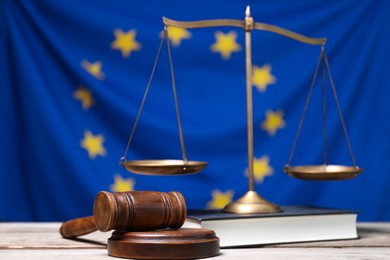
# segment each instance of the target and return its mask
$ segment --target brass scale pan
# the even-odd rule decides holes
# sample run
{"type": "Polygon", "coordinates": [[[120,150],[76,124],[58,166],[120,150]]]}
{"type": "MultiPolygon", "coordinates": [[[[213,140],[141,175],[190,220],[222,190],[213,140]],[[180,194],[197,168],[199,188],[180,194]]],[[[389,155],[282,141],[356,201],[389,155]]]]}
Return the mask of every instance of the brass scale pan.
{"type": "MultiPolygon", "coordinates": [[[[186,159],[185,150],[184,152],[183,160],[168,159],[162,160],[130,160],[132,161],[122,160],[120,163],[125,169],[136,174],[151,175],[178,175],[193,174],[202,171],[208,164],[207,162],[195,161],[189,161],[186,159]]],[[[284,167],[284,172],[293,177],[306,180],[341,180],[354,178],[364,170],[358,166],[330,165],[325,164],[321,165],[293,166],[288,165],[284,167]]],[[[201,27],[206,27],[216,25],[226,26],[227,25],[243,27],[242,23],[240,21],[230,20],[214,20],[190,22],[179,22],[165,18],[163,18],[165,26],[169,24],[175,26],[191,28],[201,27]]],[[[255,27],[259,29],[271,31],[282,34],[288,37],[314,44],[318,42],[309,42],[313,39],[302,36],[281,28],[270,25],[259,23],[255,23],[255,27]]],[[[182,135],[179,116],[179,132],[182,139],[182,135]]],[[[168,55],[170,59],[169,41],[167,40],[168,52],[168,55]]],[[[181,139],[183,151],[184,145],[183,140],[181,139]]],[[[164,36],[167,38],[167,30],[165,30],[166,35],[164,36]]]]}
{"type": "Polygon", "coordinates": [[[175,160],[169,160],[163,159],[165,160],[139,160],[125,161],[120,163],[125,169],[131,172],[139,174],[148,175],[178,175],[193,174],[201,171],[209,164],[206,162],[193,161],[175,160]]]}
{"type": "Polygon", "coordinates": [[[341,180],[350,179],[355,177],[361,173],[363,169],[356,166],[332,165],[309,165],[305,166],[284,166],[284,172],[291,176],[299,179],[310,180],[341,180]]]}

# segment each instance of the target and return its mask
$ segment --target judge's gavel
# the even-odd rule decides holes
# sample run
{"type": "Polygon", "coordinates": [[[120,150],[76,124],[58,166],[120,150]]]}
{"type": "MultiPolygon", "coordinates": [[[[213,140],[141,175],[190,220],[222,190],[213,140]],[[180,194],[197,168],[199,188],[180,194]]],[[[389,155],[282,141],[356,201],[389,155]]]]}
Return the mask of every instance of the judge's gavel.
{"type": "Polygon", "coordinates": [[[186,204],[184,198],[180,192],[170,192],[140,191],[118,192],[112,193],[103,191],[98,193],[95,199],[93,212],[93,216],[74,219],[63,223],[60,229],[60,234],[66,238],[73,238],[99,230],[104,232],[112,230],[125,231],[145,231],[166,228],[180,228],[184,223],[186,216],[186,204]]]}

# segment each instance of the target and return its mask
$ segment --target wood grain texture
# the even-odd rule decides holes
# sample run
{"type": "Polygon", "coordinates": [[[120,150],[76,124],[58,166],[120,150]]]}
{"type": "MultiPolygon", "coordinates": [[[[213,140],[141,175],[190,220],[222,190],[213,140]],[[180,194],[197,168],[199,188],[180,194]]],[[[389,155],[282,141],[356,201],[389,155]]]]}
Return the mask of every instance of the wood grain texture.
{"type": "MultiPolygon", "coordinates": [[[[363,248],[321,248],[317,249],[313,248],[306,249],[296,248],[269,248],[255,249],[251,248],[247,249],[226,249],[222,250],[220,255],[206,259],[219,260],[235,260],[239,259],[262,260],[314,260],[347,260],[351,259],[356,260],[389,260],[390,248],[371,248],[365,247],[363,248]]],[[[0,250],[0,259],[13,260],[72,260],[109,260],[122,259],[108,256],[106,249],[76,249],[68,250],[64,249],[48,250],[0,250]]]]}
{"type": "MultiPolygon", "coordinates": [[[[82,240],[74,240],[62,238],[58,231],[60,227],[61,223],[0,223],[0,259],[15,260],[46,260],[50,259],[61,260],[68,259],[72,260],[81,259],[85,260],[116,259],[108,256],[107,251],[107,240],[111,235],[110,231],[109,233],[95,232],[84,236],[82,240]]],[[[271,245],[247,248],[225,249],[221,250],[221,254],[210,259],[292,259],[334,259],[338,260],[353,259],[389,259],[390,253],[390,223],[358,223],[358,232],[360,239],[350,240],[287,244],[271,245]]]]}
{"type": "Polygon", "coordinates": [[[111,232],[107,233],[97,232],[92,233],[85,236],[81,239],[65,239],[60,235],[59,230],[61,223],[29,223],[0,223],[0,253],[2,249],[86,249],[90,248],[97,249],[105,249],[107,246],[107,240],[110,236],[111,232]]]}
{"type": "Polygon", "coordinates": [[[218,255],[220,251],[219,240],[214,231],[208,229],[200,228],[191,229],[187,228],[181,229],[168,229],[144,232],[123,232],[115,231],[108,240],[108,255],[124,258],[147,259],[196,259],[214,256],[218,255]]]}
{"type": "Polygon", "coordinates": [[[183,224],[186,218],[186,212],[187,212],[185,200],[181,193],[175,192],[135,191],[110,193],[110,192],[103,191],[97,195],[94,204],[94,216],[96,227],[101,231],[119,230],[126,231],[144,231],[165,228],[180,228],[183,224]]]}
{"type": "Polygon", "coordinates": [[[59,231],[61,235],[65,238],[76,238],[76,237],[88,234],[97,230],[93,216],[88,216],[90,217],[79,218],[71,220],[68,221],[62,224],[59,231]]]}

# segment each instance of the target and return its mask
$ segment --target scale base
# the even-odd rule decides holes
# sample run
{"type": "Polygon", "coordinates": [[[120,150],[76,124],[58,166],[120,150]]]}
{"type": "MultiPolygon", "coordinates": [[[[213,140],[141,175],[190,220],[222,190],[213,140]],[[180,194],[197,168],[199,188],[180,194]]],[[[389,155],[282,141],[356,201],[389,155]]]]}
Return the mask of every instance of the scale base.
{"type": "Polygon", "coordinates": [[[268,201],[264,199],[258,194],[254,191],[248,191],[244,196],[237,200],[226,205],[223,210],[225,212],[239,214],[247,214],[268,213],[274,213],[283,211],[279,206],[268,201]]]}

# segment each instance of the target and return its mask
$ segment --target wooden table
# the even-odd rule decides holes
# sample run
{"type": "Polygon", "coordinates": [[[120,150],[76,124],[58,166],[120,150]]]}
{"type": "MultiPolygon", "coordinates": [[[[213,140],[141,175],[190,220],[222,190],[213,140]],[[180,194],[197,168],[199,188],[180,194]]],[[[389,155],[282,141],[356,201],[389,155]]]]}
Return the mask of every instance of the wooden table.
{"type": "MultiPolygon", "coordinates": [[[[77,240],[73,240],[63,239],[59,234],[60,223],[0,223],[0,260],[11,260],[58,260],[69,259],[73,260],[80,259],[86,260],[115,259],[120,259],[107,256],[106,243],[111,233],[96,232],[85,236],[77,240]]],[[[390,259],[390,222],[388,223],[358,223],[358,229],[359,239],[338,241],[302,243],[271,245],[234,249],[222,249],[220,255],[209,259],[289,259],[289,260],[300,259],[390,259]]]]}

